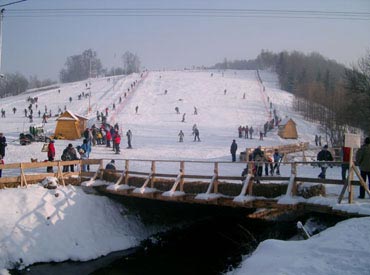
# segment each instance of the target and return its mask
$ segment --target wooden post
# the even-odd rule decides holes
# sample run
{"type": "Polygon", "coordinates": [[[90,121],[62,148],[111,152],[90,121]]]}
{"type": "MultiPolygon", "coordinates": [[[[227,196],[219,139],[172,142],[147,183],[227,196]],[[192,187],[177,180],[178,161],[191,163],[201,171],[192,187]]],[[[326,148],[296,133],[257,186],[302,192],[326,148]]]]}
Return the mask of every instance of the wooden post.
{"type": "Polygon", "coordinates": [[[352,186],[351,182],[353,179],[353,160],[352,162],[353,154],[353,149],[351,146],[350,151],[349,163],[348,176],[348,188],[349,192],[348,199],[348,203],[350,203],[350,205],[353,201],[353,184],[352,186]]]}
{"type": "Polygon", "coordinates": [[[23,170],[22,163],[20,163],[20,186],[23,187],[23,170]]]}
{"type": "Polygon", "coordinates": [[[102,181],[103,177],[103,172],[100,170],[105,168],[104,167],[103,159],[101,159],[100,162],[99,169],[98,167],[99,171],[99,177],[102,181]]]}
{"type": "Polygon", "coordinates": [[[254,179],[253,181],[252,177],[248,183],[248,195],[253,196],[253,191],[254,179]]]}
{"type": "Polygon", "coordinates": [[[216,176],[214,184],[214,193],[218,193],[218,179],[217,181],[218,177],[218,162],[215,162],[214,165],[214,173],[216,176]]]}
{"type": "Polygon", "coordinates": [[[64,187],[65,185],[65,183],[63,175],[61,168],[60,161],[58,161],[58,168],[57,175],[58,179],[60,179],[63,185],[64,187]]]}
{"type": "Polygon", "coordinates": [[[24,172],[23,167],[23,163],[20,163],[21,177],[21,186],[22,188],[23,184],[27,187],[28,187],[26,178],[24,172]],[[23,178],[23,182],[22,180],[23,178]]]}
{"type": "Polygon", "coordinates": [[[294,178],[291,195],[294,196],[296,195],[297,191],[297,183],[295,179],[297,175],[297,164],[294,162],[291,167],[291,172],[294,176],[294,178]]]}
{"type": "Polygon", "coordinates": [[[180,172],[182,175],[180,181],[180,191],[183,192],[184,179],[183,174],[184,176],[185,163],[184,161],[180,161],[180,172]]]}
{"type": "Polygon", "coordinates": [[[155,161],[152,161],[151,164],[151,171],[153,175],[151,178],[151,188],[154,188],[155,177],[154,175],[156,171],[156,165],[155,161]]]}
{"type": "Polygon", "coordinates": [[[125,183],[127,186],[129,179],[129,160],[125,160],[125,183]]]}

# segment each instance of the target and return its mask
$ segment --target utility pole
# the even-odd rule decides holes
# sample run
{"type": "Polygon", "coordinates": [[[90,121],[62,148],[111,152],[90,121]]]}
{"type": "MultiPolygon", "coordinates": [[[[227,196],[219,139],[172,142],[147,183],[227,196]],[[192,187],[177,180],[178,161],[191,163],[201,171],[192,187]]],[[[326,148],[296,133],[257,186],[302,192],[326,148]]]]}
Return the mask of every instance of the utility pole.
{"type": "Polygon", "coordinates": [[[5,8],[1,9],[0,14],[0,76],[3,77],[3,74],[1,74],[1,70],[2,58],[2,32],[3,18],[3,14],[5,9],[3,9],[5,8]]]}

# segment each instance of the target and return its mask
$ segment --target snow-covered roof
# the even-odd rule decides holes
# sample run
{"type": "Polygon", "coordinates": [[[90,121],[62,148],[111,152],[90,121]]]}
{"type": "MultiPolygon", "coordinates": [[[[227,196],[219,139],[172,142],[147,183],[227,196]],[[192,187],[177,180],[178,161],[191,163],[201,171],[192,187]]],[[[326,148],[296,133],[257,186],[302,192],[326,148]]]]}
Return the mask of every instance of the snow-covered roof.
{"type": "Polygon", "coordinates": [[[72,113],[70,110],[68,110],[66,111],[57,118],[57,120],[79,120],[81,118],[87,120],[88,120],[88,118],[77,114],[72,113]],[[71,116],[70,118],[66,117],[64,117],[65,113],[67,113],[71,116]]]}
{"type": "Polygon", "coordinates": [[[279,124],[280,125],[286,125],[290,120],[295,124],[296,124],[293,119],[292,119],[288,117],[284,118],[279,124]]]}

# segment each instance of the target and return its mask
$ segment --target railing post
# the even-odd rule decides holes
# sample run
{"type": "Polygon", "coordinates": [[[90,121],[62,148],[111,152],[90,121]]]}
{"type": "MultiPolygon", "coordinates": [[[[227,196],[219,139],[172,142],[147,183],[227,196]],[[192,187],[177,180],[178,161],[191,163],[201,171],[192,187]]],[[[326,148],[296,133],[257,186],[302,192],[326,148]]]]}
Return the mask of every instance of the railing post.
{"type": "Polygon", "coordinates": [[[127,186],[129,179],[129,160],[125,160],[125,183],[127,186]]]}
{"type": "Polygon", "coordinates": [[[20,163],[20,186],[23,187],[23,170],[22,163],[20,163]]]}
{"type": "Polygon", "coordinates": [[[180,161],[180,172],[182,175],[180,181],[180,191],[183,192],[184,178],[183,176],[185,171],[184,168],[185,170],[185,163],[184,161],[180,161]]]}
{"type": "Polygon", "coordinates": [[[218,179],[217,181],[218,177],[218,162],[215,162],[214,165],[214,175],[216,176],[214,184],[214,193],[218,193],[218,179]]]}
{"type": "Polygon", "coordinates": [[[154,188],[155,177],[154,175],[156,171],[156,165],[155,161],[152,161],[151,164],[151,171],[153,175],[151,178],[151,188],[154,188]]]}
{"type": "Polygon", "coordinates": [[[349,161],[348,178],[348,188],[349,192],[348,197],[348,203],[350,203],[350,205],[353,201],[353,184],[352,186],[351,182],[353,179],[353,160],[352,162],[353,154],[353,149],[351,146],[350,151],[349,161]]]}
{"type": "Polygon", "coordinates": [[[58,172],[57,170],[58,179],[60,179],[63,185],[64,187],[65,185],[65,183],[61,167],[60,162],[59,160],[58,162],[58,172]]]}
{"type": "Polygon", "coordinates": [[[99,178],[102,179],[103,179],[103,171],[102,173],[101,169],[104,169],[104,164],[103,159],[100,160],[99,171],[99,178]]]}

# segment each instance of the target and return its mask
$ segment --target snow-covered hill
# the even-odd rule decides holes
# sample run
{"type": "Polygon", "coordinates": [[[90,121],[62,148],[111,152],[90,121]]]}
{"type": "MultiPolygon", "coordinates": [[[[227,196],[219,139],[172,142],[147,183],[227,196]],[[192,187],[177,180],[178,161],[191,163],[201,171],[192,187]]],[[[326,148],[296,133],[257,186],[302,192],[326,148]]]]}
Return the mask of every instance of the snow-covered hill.
{"type": "MultiPolygon", "coordinates": [[[[236,139],[239,146],[239,152],[247,147],[252,147],[291,143],[278,137],[276,129],[268,133],[264,140],[252,139],[239,139],[237,129],[241,125],[253,126],[257,132],[270,117],[270,101],[280,117],[292,117],[298,125],[299,141],[313,142],[313,137],[318,131],[318,125],[305,121],[291,110],[293,95],[278,89],[276,75],[266,71],[260,72],[265,90],[258,81],[255,71],[227,71],[223,73],[216,71],[158,71],[149,73],[142,78],[137,74],[96,79],[62,85],[57,89],[20,95],[1,99],[0,107],[6,111],[6,118],[0,118],[0,130],[8,139],[5,163],[28,162],[31,158],[46,159],[46,154],[41,152],[42,142],[21,147],[18,140],[19,133],[25,131],[33,124],[42,124],[34,108],[34,123],[24,116],[24,109],[28,107],[27,97],[38,97],[38,108],[43,114],[45,107],[54,114],[64,108],[89,118],[89,125],[96,123],[96,111],[103,112],[109,107],[108,123],[118,123],[123,137],[121,154],[117,155],[104,146],[94,146],[90,158],[170,159],[181,160],[231,160],[229,151],[232,140],[236,139]],[[126,149],[125,133],[129,128],[133,133],[133,149],[126,149]],[[199,127],[201,142],[193,142],[192,128],[195,123],[199,127]],[[183,143],[178,143],[178,132],[184,130],[185,138],[183,143]],[[91,97],[78,100],[78,95],[91,92],[91,97]],[[131,85],[136,81],[140,83],[133,90],[131,85]],[[179,108],[181,114],[176,114],[175,107],[179,108]],[[194,115],[194,106],[199,113],[194,115]],[[185,112],[185,123],[181,120],[185,112]],[[18,111],[12,113],[14,106],[18,111]]],[[[151,232],[140,223],[118,215],[121,208],[107,198],[84,194],[78,187],[58,187],[59,196],[39,186],[33,186],[26,190],[0,190],[0,202],[8,207],[0,207],[0,273],[5,272],[1,268],[11,268],[15,262],[28,264],[40,261],[84,260],[97,257],[114,250],[125,249],[136,244],[151,232]],[[60,232],[62,227],[67,236],[53,238],[53,234],[60,232]],[[97,240],[99,233],[106,237],[105,241],[97,240]],[[92,216],[90,209],[99,209],[92,216]]],[[[255,274],[259,269],[271,273],[296,274],[297,270],[303,274],[311,274],[310,266],[294,269],[290,268],[290,261],[279,262],[274,259],[287,249],[293,254],[306,255],[301,251],[311,251],[309,263],[326,269],[319,274],[350,274],[353,270],[350,265],[340,265],[341,269],[332,267],[350,257],[357,246],[356,242],[342,242],[342,253],[332,250],[334,239],[324,233],[323,236],[306,243],[327,242],[320,254],[313,253],[312,245],[306,249],[305,242],[292,244],[281,242],[266,242],[257,250],[256,255],[239,270],[239,274],[255,274]],[[273,269],[260,269],[260,258],[264,258],[268,249],[275,243],[279,244],[270,257],[273,269]],[[336,256],[336,261],[321,263],[328,253],[336,256]]],[[[353,226],[365,228],[370,221],[366,219],[346,223],[338,229],[342,234],[353,226]]],[[[76,146],[81,144],[82,140],[69,141],[56,139],[57,160],[63,151],[69,142],[76,146]]],[[[236,163],[230,169],[220,168],[220,173],[240,174],[245,163],[236,163]]],[[[299,175],[316,175],[319,171],[310,167],[299,167],[299,175]]],[[[49,133],[53,135],[56,123],[55,117],[44,126],[49,133]]],[[[355,255],[362,261],[368,258],[368,250],[360,248],[355,255]]],[[[338,167],[328,171],[328,178],[340,178],[340,172],[338,167]]],[[[327,194],[338,194],[341,188],[334,186],[327,189],[327,194]]],[[[367,203],[357,203],[351,206],[368,210],[367,203]]],[[[362,274],[368,266],[365,262],[354,274],[362,274]]],[[[289,174],[289,167],[282,167],[282,174],[289,174]]],[[[363,242],[369,243],[369,238],[364,237],[363,242]]],[[[198,163],[193,169],[202,169],[198,163]]],[[[120,169],[124,162],[117,161],[120,169]]],[[[207,174],[212,171],[212,167],[208,167],[207,174]]],[[[3,176],[7,175],[8,171],[3,171],[3,176]]],[[[337,204],[335,197],[331,203],[337,204]]]]}
{"type": "MultiPolygon", "coordinates": [[[[123,134],[122,148],[126,147],[125,133],[130,128],[133,134],[133,150],[123,150],[121,156],[126,158],[155,159],[211,159],[228,160],[231,141],[237,137],[237,129],[239,125],[253,126],[256,136],[263,125],[270,117],[269,98],[280,117],[291,116],[297,123],[300,141],[312,141],[314,134],[318,132],[317,125],[306,122],[291,110],[292,95],[276,88],[276,75],[268,72],[261,72],[266,89],[264,93],[254,71],[241,71],[213,72],[213,77],[209,71],[164,71],[160,72],[150,72],[134,90],[130,86],[135,80],[140,81],[140,75],[118,76],[114,78],[102,78],[62,85],[59,89],[30,93],[2,99],[1,106],[6,112],[6,118],[1,118],[0,129],[8,139],[7,155],[5,159],[6,163],[28,161],[32,158],[46,159],[45,153],[41,153],[41,143],[34,143],[25,147],[19,145],[18,138],[19,133],[27,130],[31,124],[41,124],[42,118],[38,117],[37,111],[51,110],[53,115],[57,114],[59,109],[67,109],[90,118],[89,125],[96,123],[96,111],[103,112],[109,107],[108,123],[118,123],[123,134]],[[34,123],[30,123],[23,113],[29,104],[26,100],[28,96],[38,98],[38,109],[34,110],[34,123]],[[195,123],[199,127],[201,143],[193,142],[192,127],[195,123]],[[178,143],[178,134],[181,129],[185,134],[185,143],[178,143]],[[78,99],[78,94],[91,92],[91,98],[78,99]],[[175,107],[179,108],[181,114],[176,114],[175,107]],[[198,115],[194,115],[194,106],[198,111],[198,115]],[[17,110],[15,114],[11,111],[15,106],[17,110]],[[181,122],[185,112],[185,122],[181,122]],[[112,110],[113,102],[117,107],[112,110]],[[138,105],[138,114],[134,113],[138,105]],[[91,112],[87,113],[90,104],[91,112]],[[246,98],[242,99],[245,92],[246,98]],[[121,96],[122,102],[118,103],[121,96]],[[126,91],[127,97],[123,97],[126,91]],[[72,96],[72,102],[68,101],[72,96]]],[[[268,133],[264,141],[259,141],[257,137],[252,140],[236,139],[240,149],[276,144],[290,143],[293,141],[280,139],[275,130],[268,133]]],[[[96,146],[90,157],[111,158],[113,154],[105,148],[96,146]]],[[[56,140],[57,158],[59,159],[63,149],[70,141],[56,140]]],[[[56,122],[54,117],[44,126],[50,134],[54,133],[56,122]]],[[[75,146],[82,141],[72,141],[75,146]]]]}

